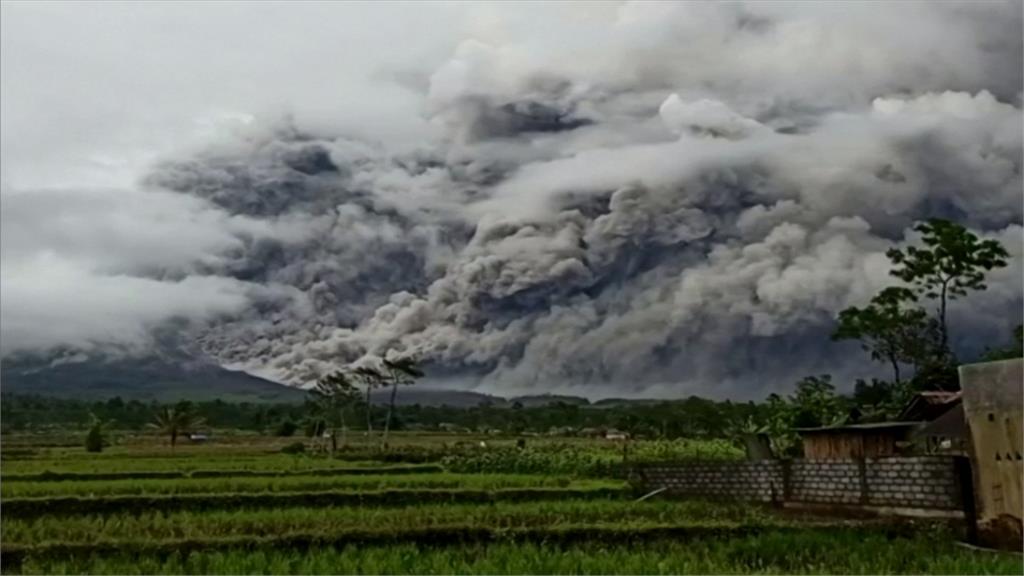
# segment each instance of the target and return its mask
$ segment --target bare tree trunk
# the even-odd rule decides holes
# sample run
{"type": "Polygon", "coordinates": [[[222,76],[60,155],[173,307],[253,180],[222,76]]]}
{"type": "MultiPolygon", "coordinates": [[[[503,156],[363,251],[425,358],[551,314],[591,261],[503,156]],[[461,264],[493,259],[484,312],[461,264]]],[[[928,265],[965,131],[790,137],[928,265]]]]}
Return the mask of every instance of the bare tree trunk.
{"type": "Polygon", "coordinates": [[[371,396],[372,386],[367,383],[366,396],[366,412],[367,434],[367,441],[370,442],[372,437],[372,411],[371,396]]]}
{"type": "Polygon", "coordinates": [[[894,371],[894,384],[900,384],[901,382],[899,364],[895,357],[890,357],[890,361],[894,371]]]}
{"type": "Polygon", "coordinates": [[[387,449],[390,426],[396,400],[398,385],[397,381],[393,383],[392,388],[388,410],[386,418],[381,447],[383,449],[387,449]]]}
{"type": "Polygon", "coordinates": [[[943,281],[940,298],[940,352],[946,354],[948,347],[948,333],[946,321],[947,299],[947,290],[948,280],[944,282],[943,281]]]}
{"type": "Polygon", "coordinates": [[[344,406],[339,411],[339,415],[341,426],[342,441],[342,445],[344,448],[347,444],[347,430],[344,412],[344,406]]]}

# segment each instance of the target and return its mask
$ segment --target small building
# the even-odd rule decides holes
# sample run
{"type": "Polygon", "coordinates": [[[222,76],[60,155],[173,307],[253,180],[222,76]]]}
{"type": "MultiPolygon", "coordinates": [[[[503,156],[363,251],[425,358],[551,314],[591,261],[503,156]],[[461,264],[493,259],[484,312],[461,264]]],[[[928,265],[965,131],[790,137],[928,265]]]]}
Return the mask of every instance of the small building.
{"type": "Polygon", "coordinates": [[[904,407],[897,419],[901,421],[924,421],[931,422],[948,412],[948,411],[961,403],[961,391],[922,391],[916,393],[904,407]]]}
{"type": "Polygon", "coordinates": [[[912,433],[921,422],[880,422],[837,426],[795,429],[802,439],[804,458],[811,459],[834,459],[886,457],[901,454],[909,444],[912,433]]]}
{"type": "Polygon", "coordinates": [[[954,406],[933,420],[924,424],[914,432],[913,439],[916,447],[925,454],[968,455],[970,448],[969,433],[962,404],[958,402],[954,406]]]}
{"type": "Polygon", "coordinates": [[[923,423],[914,433],[912,439],[918,452],[930,454],[966,455],[969,449],[969,434],[963,410],[961,391],[925,391],[916,393],[903,409],[898,419],[902,421],[919,421],[923,423]]]}
{"type": "Polygon", "coordinates": [[[603,436],[606,440],[610,440],[623,441],[629,439],[629,434],[625,432],[614,429],[609,429],[604,432],[603,436]]]}

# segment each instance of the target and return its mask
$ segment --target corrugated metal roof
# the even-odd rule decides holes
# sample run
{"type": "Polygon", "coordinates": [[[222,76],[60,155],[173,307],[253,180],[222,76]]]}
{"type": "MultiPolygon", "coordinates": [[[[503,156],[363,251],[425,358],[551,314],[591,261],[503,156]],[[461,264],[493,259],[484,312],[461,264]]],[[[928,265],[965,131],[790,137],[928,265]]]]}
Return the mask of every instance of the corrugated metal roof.
{"type": "Polygon", "coordinates": [[[893,422],[882,422],[823,427],[795,428],[794,430],[798,432],[830,432],[853,431],[894,428],[902,428],[918,426],[922,422],[910,421],[895,421],[893,422]]]}
{"type": "Polygon", "coordinates": [[[963,407],[960,405],[951,409],[931,422],[925,424],[914,434],[926,436],[943,436],[953,438],[967,438],[967,429],[963,407]]]}
{"type": "Polygon", "coordinates": [[[899,414],[898,419],[905,421],[915,420],[926,421],[933,420],[940,416],[953,406],[959,404],[961,397],[961,392],[939,391],[925,391],[916,393],[899,414]]]}
{"type": "Polygon", "coordinates": [[[961,395],[961,391],[950,392],[952,391],[923,391],[918,393],[922,400],[930,404],[945,404],[959,399],[961,395]]]}

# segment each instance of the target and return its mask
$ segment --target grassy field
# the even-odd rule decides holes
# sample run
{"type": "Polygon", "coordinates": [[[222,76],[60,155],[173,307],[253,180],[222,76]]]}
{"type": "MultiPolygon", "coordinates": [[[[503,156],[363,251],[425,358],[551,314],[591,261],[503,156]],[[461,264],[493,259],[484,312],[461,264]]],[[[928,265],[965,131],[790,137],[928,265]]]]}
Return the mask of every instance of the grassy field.
{"type": "Polygon", "coordinates": [[[4,498],[63,496],[99,496],[287,492],[314,492],[343,490],[360,491],[376,491],[388,489],[456,489],[491,490],[513,488],[568,488],[621,487],[624,482],[610,479],[582,479],[556,475],[417,473],[400,475],[390,474],[313,476],[301,475],[274,477],[234,477],[198,478],[185,483],[179,479],[120,480],[36,481],[5,482],[0,488],[0,494],[4,498]]]}
{"type": "Polygon", "coordinates": [[[922,536],[894,540],[866,533],[821,533],[810,530],[802,532],[698,539],[685,542],[662,541],[615,545],[603,543],[559,545],[511,542],[442,547],[400,543],[383,546],[358,546],[316,547],[300,552],[274,549],[236,550],[162,554],[130,554],[118,553],[72,558],[31,558],[21,567],[24,574],[487,574],[911,574],[1020,574],[1020,561],[1004,557],[979,556],[976,552],[949,548],[946,543],[922,536]]]}
{"type": "Polygon", "coordinates": [[[254,437],[171,449],[152,439],[129,438],[98,455],[50,441],[33,445],[22,437],[2,465],[2,573],[233,574],[596,573],[1021,573],[1020,557],[973,551],[955,546],[956,531],[946,526],[843,519],[797,515],[750,504],[654,499],[637,502],[620,474],[623,461],[736,457],[734,449],[717,442],[635,443],[629,446],[588,439],[529,439],[526,449],[516,449],[514,440],[451,435],[399,435],[386,455],[376,452],[370,444],[353,446],[338,456],[281,454],[281,448],[295,441],[254,437]]]}

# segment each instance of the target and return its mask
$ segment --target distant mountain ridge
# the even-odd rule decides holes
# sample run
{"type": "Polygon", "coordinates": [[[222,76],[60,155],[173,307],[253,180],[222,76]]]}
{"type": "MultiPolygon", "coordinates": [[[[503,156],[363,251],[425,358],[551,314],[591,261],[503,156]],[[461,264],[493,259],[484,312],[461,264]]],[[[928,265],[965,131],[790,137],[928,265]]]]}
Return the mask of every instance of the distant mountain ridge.
{"type": "MultiPolygon", "coordinates": [[[[0,360],[0,392],[7,394],[28,394],[88,400],[106,400],[117,396],[127,400],[170,402],[181,400],[205,401],[219,399],[231,402],[303,402],[307,393],[304,389],[285,385],[244,372],[226,369],[210,359],[175,348],[164,348],[157,352],[141,356],[108,356],[69,352],[46,355],[18,355],[0,360]]],[[[507,398],[475,391],[434,388],[419,386],[401,386],[395,402],[401,406],[445,406],[465,408],[487,405],[499,408],[536,407],[559,403],[584,407],[600,408],[624,404],[657,402],[649,400],[606,399],[592,403],[584,397],[550,394],[526,395],[507,398]]],[[[378,389],[370,396],[374,404],[386,404],[390,397],[390,389],[378,389]]]]}
{"type": "Polygon", "coordinates": [[[90,400],[104,400],[117,396],[129,400],[172,402],[185,399],[197,401],[219,399],[236,402],[301,402],[305,396],[304,391],[243,372],[225,369],[211,360],[178,351],[164,351],[158,354],[116,357],[73,354],[42,356],[20,355],[0,360],[0,391],[9,394],[29,394],[90,400]]]}

